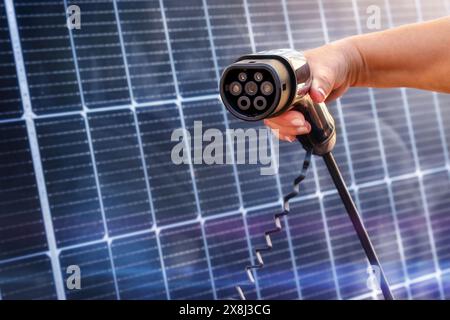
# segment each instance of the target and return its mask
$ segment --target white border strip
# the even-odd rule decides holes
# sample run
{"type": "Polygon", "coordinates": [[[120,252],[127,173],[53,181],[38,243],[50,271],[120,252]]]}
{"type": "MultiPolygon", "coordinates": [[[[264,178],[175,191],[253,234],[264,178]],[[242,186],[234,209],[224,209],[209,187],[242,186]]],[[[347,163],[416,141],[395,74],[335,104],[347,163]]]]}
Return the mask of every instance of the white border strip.
{"type": "Polygon", "coordinates": [[[11,40],[12,47],[15,61],[18,80],[24,112],[23,118],[25,118],[29,142],[39,196],[49,250],[48,254],[50,258],[52,266],[57,298],[61,300],[65,300],[64,282],[62,276],[62,271],[59,260],[59,252],[57,246],[48,199],[45,181],[36,131],[33,119],[33,115],[25,68],[15,12],[14,5],[12,0],[5,0],[5,5],[11,40]]]}

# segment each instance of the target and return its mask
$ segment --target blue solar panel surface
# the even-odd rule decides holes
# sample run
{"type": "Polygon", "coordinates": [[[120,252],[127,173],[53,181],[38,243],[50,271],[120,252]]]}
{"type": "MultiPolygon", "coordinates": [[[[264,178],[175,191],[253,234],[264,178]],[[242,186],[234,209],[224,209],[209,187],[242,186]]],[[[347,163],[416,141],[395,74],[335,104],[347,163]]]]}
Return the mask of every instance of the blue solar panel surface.
{"type": "MultiPolygon", "coordinates": [[[[273,214],[281,210],[281,196],[290,190],[293,179],[300,170],[304,151],[296,144],[280,143],[278,175],[260,175],[260,166],[234,164],[212,165],[200,164],[174,165],[170,157],[174,143],[170,138],[174,129],[183,128],[193,132],[194,121],[203,121],[204,129],[248,128],[262,126],[238,121],[225,111],[218,98],[217,83],[223,68],[241,54],[275,48],[307,49],[351,35],[374,31],[367,27],[368,6],[380,8],[382,29],[450,14],[449,0],[234,0],[230,1],[208,0],[49,0],[42,2],[27,0],[0,0],[0,299],[221,299],[238,298],[234,285],[241,284],[248,298],[271,299],[367,299],[378,298],[367,288],[367,261],[322,161],[315,159],[282,231],[273,237],[275,250],[265,254],[266,267],[257,271],[255,285],[249,285],[243,268],[254,258],[253,248],[264,243],[263,232],[273,226],[273,214]],[[82,289],[73,291],[66,286],[69,265],[78,265],[82,271],[82,289]],[[66,9],[73,4],[81,8],[81,29],[66,28],[66,9]]],[[[338,138],[334,153],[374,243],[396,297],[404,299],[450,299],[450,96],[409,89],[351,89],[342,99],[328,105],[337,122],[338,138]]]]}

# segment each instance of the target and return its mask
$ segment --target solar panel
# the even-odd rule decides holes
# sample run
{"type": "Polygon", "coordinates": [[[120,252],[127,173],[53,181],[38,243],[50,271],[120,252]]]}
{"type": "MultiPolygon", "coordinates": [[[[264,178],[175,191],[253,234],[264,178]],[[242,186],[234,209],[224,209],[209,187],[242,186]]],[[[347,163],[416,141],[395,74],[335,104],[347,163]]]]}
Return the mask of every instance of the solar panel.
{"type": "MultiPolygon", "coordinates": [[[[280,233],[273,237],[274,250],[264,255],[265,267],[255,273],[255,286],[248,281],[244,268],[255,259],[254,247],[264,244],[264,231],[273,226],[273,215],[281,210],[281,196],[291,190],[294,177],[299,173],[304,152],[298,144],[280,143],[279,157],[280,169],[277,175],[260,175],[260,165],[195,163],[176,165],[171,161],[172,148],[178,141],[170,141],[173,130],[184,128],[183,138],[191,137],[191,157],[209,143],[193,146],[195,121],[202,121],[204,129],[262,128],[262,123],[243,123],[226,112],[218,98],[218,80],[224,67],[240,55],[261,50],[285,47],[303,50],[358,33],[372,32],[367,23],[368,6],[374,5],[381,9],[381,30],[449,14],[449,0],[369,0],[277,0],[273,1],[161,0],[49,0],[42,2],[28,0],[1,0],[0,11],[0,299],[237,299],[236,284],[241,286],[249,299],[378,299],[367,286],[367,261],[321,159],[315,159],[280,233]],[[66,9],[73,4],[81,8],[81,30],[66,27],[66,9]],[[81,289],[71,289],[65,284],[73,264],[82,270],[81,289]]],[[[328,106],[337,123],[337,143],[334,153],[369,232],[397,299],[450,299],[449,193],[450,189],[450,128],[449,95],[409,89],[357,89],[328,106]]],[[[234,151],[233,140],[224,133],[225,151],[234,151]]]]}

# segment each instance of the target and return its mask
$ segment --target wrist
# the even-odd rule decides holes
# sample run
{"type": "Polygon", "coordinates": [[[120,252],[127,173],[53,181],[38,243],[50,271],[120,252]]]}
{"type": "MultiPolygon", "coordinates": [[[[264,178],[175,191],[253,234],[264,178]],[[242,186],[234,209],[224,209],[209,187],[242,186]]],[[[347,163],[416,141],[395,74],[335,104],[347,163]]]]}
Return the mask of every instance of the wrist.
{"type": "Polygon", "coordinates": [[[353,36],[337,41],[332,44],[337,47],[338,51],[342,53],[347,69],[347,75],[348,83],[350,87],[360,87],[368,85],[368,67],[362,50],[359,44],[359,36],[353,36]]]}

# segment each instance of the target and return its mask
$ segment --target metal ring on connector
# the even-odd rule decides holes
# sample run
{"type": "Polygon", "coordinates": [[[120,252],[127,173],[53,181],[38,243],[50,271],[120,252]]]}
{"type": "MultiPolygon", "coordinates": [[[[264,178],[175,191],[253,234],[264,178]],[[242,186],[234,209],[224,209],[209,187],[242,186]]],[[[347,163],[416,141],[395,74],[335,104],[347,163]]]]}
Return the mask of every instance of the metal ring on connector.
{"type": "Polygon", "coordinates": [[[242,90],[242,86],[239,82],[235,81],[230,84],[229,89],[230,93],[234,96],[237,96],[241,94],[242,90]]]}
{"type": "Polygon", "coordinates": [[[242,82],[243,82],[247,80],[247,74],[245,72],[241,72],[240,74],[239,72],[238,79],[242,82]]]}
{"type": "Polygon", "coordinates": [[[258,82],[262,81],[263,79],[263,74],[260,72],[256,72],[254,75],[254,80],[258,82]]]}
{"type": "Polygon", "coordinates": [[[251,105],[250,99],[249,98],[245,96],[241,96],[237,101],[237,106],[238,104],[239,109],[244,110],[244,111],[249,109],[251,105]],[[244,104],[242,103],[245,102],[244,104]]]}
{"type": "Polygon", "coordinates": [[[267,106],[267,101],[264,97],[260,96],[259,96],[255,98],[253,102],[253,106],[259,111],[260,111],[264,110],[267,106]]]}
{"type": "Polygon", "coordinates": [[[267,96],[273,93],[273,85],[272,83],[268,81],[264,81],[261,85],[260,89],[263,94],[267,96]]]}
{"type": "Polygon", "coordinates": [[[245,84],[245,91],[248,95],[252,96],[256,94],[258,91],[258,86],[255,81],[250,81],[245,84]]]}

